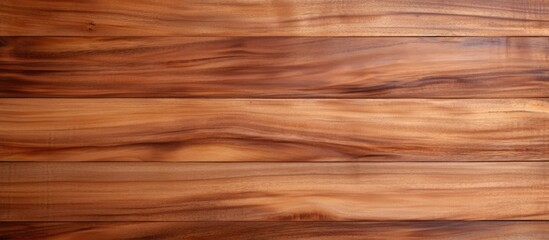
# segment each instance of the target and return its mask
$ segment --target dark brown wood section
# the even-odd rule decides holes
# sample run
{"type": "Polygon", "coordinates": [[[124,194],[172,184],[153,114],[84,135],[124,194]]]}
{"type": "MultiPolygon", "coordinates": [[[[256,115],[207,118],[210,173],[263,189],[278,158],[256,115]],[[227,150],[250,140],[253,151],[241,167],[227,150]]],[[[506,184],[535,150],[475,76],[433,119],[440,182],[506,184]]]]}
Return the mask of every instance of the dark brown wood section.
{"type": "Polygon", "coordinates": [[[61,0],[54,1],[34,0],[2,0],[0,4],[0,35],[35,36],[234,36],[486,36],[540,36],[549,34],[549,3],[545,0],[462,0],[444,1],[422,0],[348,0],[344,1],[322,0],[282,0],[276,1],[260,0],[254,1],[234,0],[214,1],[192,0],[105,0],[83,1],[61,0]]]}
{"type": "Polygon", "coordinates": [[[274,37],[248,38],[124,37],[109,38],[99,37],[89,38],[77,37],[0,37],[0,96],[7,97],[166,97],[269,98],[492,98],[549,97],[549,64],[548,59],[549,37],[510,37],[488,38],[469,37],[411,38],[378,37],[374,38],[296,38],[274,37]]]}
{"type": "Polygon", "coordinates": [[[359,99],[301,99],[266,100],[236,99],[1,99],[0,107],[0,160],[5,161],[258,161],[515,161],[542,161],[549,158],[548,142],[549,102],[545,99],[478,99],[440,100],[418,99],[389,100],[359,99]]]}
{"type": "Polygon", "coordinates": [[[125,163],[121,162],[83,163],[12,163],[0,163],[0,182],[3,190],[0,194],[0,220],[7,221],[120,221],[296,221],[421,220],[441,219],[450,220],[548,220],[549,184],[547,177],[548,162],[482,163],[478,162],[458,163],[230,163],[125,163]]]}
{"type": "Polygon", "coordinates": [[[387,239],[420,240],[428,239],[439,240],[498,240],[502,239],[515,240],[542,239],[549,235],[549,226],[548,222],[532,221],[523,222],[509,221],[499,222],[495,221],[471,222],[436,221],[432,222],[90,222],[63,222],[41,223],[32,222],[10,223],[0,223],[0,239],[15,239],[19,240],[28,239],[63,240],[71,239],[86,240],[108,239],[117,240],[131,240],[154,239],[164,240],[191,239],[209,240],[214,239],[240,240],[245,239],[261,239],[282,240],[291,239],[302,240],[309,239],[332,240],[350,240],[355,239],[372,240],[387,239]]]}

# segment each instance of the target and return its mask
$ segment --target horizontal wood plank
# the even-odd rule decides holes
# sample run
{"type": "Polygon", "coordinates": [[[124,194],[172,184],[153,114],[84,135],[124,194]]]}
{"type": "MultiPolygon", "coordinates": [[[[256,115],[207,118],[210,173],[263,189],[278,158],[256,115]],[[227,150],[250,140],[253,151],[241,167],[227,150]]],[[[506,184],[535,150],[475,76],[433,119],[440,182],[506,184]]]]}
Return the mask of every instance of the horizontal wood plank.
{"type": "Polygon", "coordinates": [[[227,163],[201,163],[67,162],[44,163],[4,162],[0,164],[0,221],[345,221],[368,220],[549,220],[549,182],[547,178],[548,162],[483,163],[479,162],[455,163],[227,163]]]}
{"type": "Polygon", "coordinates": [[[39,36],[182,36],[465,36],[549,36],[549,2],[545,0],[465,0],[443,1],[421,0],[350,0],[344,1],[322,0],[247,1],[239,0],[120,0],[116,1],[108,0],[81,1],[63,0],[51,1],[35,0],[2,0],[0,4],[0,36],[39,36]]]}
{"type": "Polygon", "coordinates": [[[370,240],[389,239],[414,240],[498,240],[502,239],[511,240],[542,240],[549,235],[549,222],[538,221],[499,221],[466,222],[434,221],[432,222],[269,222],[107,222],[65,222],[43,223],[31,222],[9,223],[0,223],[0,239],[22,240],[27,239],[60,240],[95,240],[99,239],[128,240],[157,239],[161,240],[182,239],[222,239],[229,240],[258,239],[285,240],[289,239],[300,240],[310,239],[329,240],[354,239],[370,240]]]}
{"type": "Polygon", "coordinates": [[[0,37],[0,97],[186,97],[263,98],[490,98],[549,97],[549,37],[528,38],[419,38],[413,37],[385,38],[213,38],[157,37],[124,37],[116,38],[94,37],[0,37]]]}
{"type": "Polygon", "coordinates": [[[549,160],[549,101],[545,99],[497,99],[443,100],[415,99],[391,100],[357,99],[337,100],[329,99],[255,100],[233,99],[0,99],[0,161],[261,161],[517,161],[549,160]]]}

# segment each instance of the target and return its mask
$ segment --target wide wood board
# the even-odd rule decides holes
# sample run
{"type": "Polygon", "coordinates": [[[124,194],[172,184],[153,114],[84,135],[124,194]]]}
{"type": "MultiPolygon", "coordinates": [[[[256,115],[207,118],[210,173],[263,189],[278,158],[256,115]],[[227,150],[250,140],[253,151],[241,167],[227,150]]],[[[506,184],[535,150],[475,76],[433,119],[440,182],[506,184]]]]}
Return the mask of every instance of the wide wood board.
{"type": "Polygon", "coordinates": [[[427,222],[48,222],[34,222],[0,223],[0,239],[9,239],[80,240],[133,240],[152,239],[167,240],[186,239],[207,240],[214,239],[237,240],[253,240],[258,239],[285,240],[289,239],[298,240],[314,239],[327,240],[355,239],[368,240],[391,239],[414,240],[502,240],[524,240],[543,239],[549,235],[549,223],[540,221],[429,221],[427,222]]]}
{"type": "Polygon", "coordinates": [[[2,37],[0,41],[0,97],[112,97],[257,98],[498,98],[549,97],[549,37],[508,37],[486,38],[471,37],[401,38],[384,37],[362,38],[298,37],[294,38],[272,37],[231,38],[152,37],[2,37]]]}
{"type": "Polygon", "coordinates": [[[52,1],[32,0],[2,0],[0,4],[0,36],[7,36],[204,36],[465,36],[543,36],[549,34],[549,2],[545,0],[462,0],[444,1],[422,0],[348,0],[344,1],[322,0],[282,0],[278,1],[260,0],[253,1],[235,0],[120,0],[116,1],[108,0],[81,1],[63,0],[52,1]]]}
{"type": "Polygon", "coordinates": [[[315,99],[267,100],[235,99],[0,99],[0,161],[246,161],[533,161],[549,160],[549,102],[545,99],[472,99],[446,100],[412,99],[393,100],[383,99],[315,99]]]}
{"type": "Polygon", "coordinates": [[[78,163],[70,162],[43,163],[5,162],[0,164],[0,221],[303,221],[422,220],[549,220],[549,182],[547,178],[548,162],[440,163],[202,163],[157,163],[110,162],[78,163]]]}

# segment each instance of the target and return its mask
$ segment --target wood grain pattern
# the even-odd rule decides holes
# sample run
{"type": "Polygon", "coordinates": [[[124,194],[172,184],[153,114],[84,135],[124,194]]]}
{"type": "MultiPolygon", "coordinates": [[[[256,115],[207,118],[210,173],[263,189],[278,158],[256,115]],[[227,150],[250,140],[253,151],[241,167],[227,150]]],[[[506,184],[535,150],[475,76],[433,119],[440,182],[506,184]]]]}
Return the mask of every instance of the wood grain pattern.
{"type": "Polygon", "coordinates": [[[535,221],[522,222],[510,221],[454,222],[448,221],[435,221],[431,222],[107,222],[85,222],[21,223],[0,223],[0,239],[19,240],[33,239],[56,240],[94,240],[101,239],[132,240],[155,239],[163,240],[188,239],[204,239],[247,240],[256,239],[285,240],[289,239],[298,240],[312,239],[327,240],[356,239],[369,240],[390,239],[413,240],[502,240],[542,240],[549,236],[549,222],[535,221]]]}
{"type": "Polygon", "coordinates": [[[325,99],[279,100],[205,99],[0,99],[0,159],[4,161],[260,161],[513,161],[517,160],[532,161],[549,159],[548,135],[549,103],[547,99],[508,99],[432,100],[426,99],[382,100],[337,100],[325,99]]]}
{"type": "Polygon", "coordinates": [[[159,239],[333,239],[540,240],[549,238],[549,0],[343,0],[0,0],[0,240],[44,239],[48,240],[159,239]]]}
{"type": "Polygon", "coordinates": [[[456,163],[203,163],[85,162],[62,162],[48,163],[2,162],[0,166],[0,221],[302,221],[413,220],[549,220],[549,182],[547,178],[548,162],[482,163],[478,162],[456,163]]]}
{"type": "Polygon", "coordinates": [[[0,35],[51,36],[163,36],[171,35],[190,36],[439,36],[543,36],[549,35],[549,3],[545,0],[464,0],[444,1],[422,0],[350,0],[344,1],[322,0],[283,0],[277,1],[259,0],[255,1],[233,0],[120,0],[116,1],[106,0],[83,1],[61,0],[54,1],[34,0],[2,0],[0,4],[0,35]]]}
{"type": "Polygon", "coordinates": [[[80,37],[0,37],[0,97],[213,97],[246,98],[420,98],[482,98],[549,97],[549,37],[529,38],[405,38],[209,38],[153,37],[86,38],[80,37]]]}

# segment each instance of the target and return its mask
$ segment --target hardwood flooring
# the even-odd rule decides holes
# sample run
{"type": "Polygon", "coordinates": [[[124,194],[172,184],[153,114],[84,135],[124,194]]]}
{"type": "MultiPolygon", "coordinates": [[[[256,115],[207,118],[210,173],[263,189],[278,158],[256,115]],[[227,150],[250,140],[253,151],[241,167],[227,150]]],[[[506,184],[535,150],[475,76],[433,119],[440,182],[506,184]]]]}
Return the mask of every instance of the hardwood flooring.
{"type": "Polygon", "coordinates": [[[88,0],[82,1],[60,0],[53,1],[31,0],[2,0],[0,7],[0,35],[35,36],[164,36],[168,35],[203,36],[544,36],[549,35],[549,23],[548,4],[546,0],[461,0],[445,1],[423,0],[348,0],[344,1],[322,0],[130,0],[88,0]]]}
{"type": "Polygon", "coordinates": [[[545,99],[468,99],[448,100],[408,99],[284,99],[280,100],[250,99],[0,99],[0,156],[3,161],[367,161],[543,161],[549,158],[548,138],[549,102],[545,99]]]}
{"type": "Polygon", "coordinates": [[[0,96],[7,97],[177,97],[192,98],[196,97],[219,98],[494,98],[549,97],[548,57],[549,39],[545,37],[438,37],[432,38],[406,37],[402,38],[388,37],[358,38],[301,37],[219,38],[169,37],[3,37],[0,41],[0,96]]]}
{"type": "Polygon", "coordinates": [[[179,239],[194,239],[205,240],[216,239],[239,240],[267,239],[280,240],[290,239],[303,240],[309,239],[332,240],[359,240],[397,239],[418,240],[428,239],[439,240],[494,240],[507,239],[512,240],[535,239],[544,239],[549,233],[549,223],[541,221],[487,221],[465,222],[457,221],[403,222],[259,222],[252,222],[59,222],[37,223],[19,222],[0,225],[0,238],[15,239],[42,239],[53,240],[76,239],[82,240],[115,239],[123,240],[146,239],[174,240],[179,239]]]}
{"type": "Polygon", "coordinates": [[[5,192],[0,193],[0,203],[5,206],[0,213],[0,221],[105,221],[340,221],[429,220],[436,219],[453,220],[548,220],[549,184],[547,177],[549,162],[493,163],[470,162],[466,163],[291,163],[133,163],[110,162],[90,163],[31,163],[9,162],[0,164],[0,183],[5,192]]]}
{"type": "Polygon", "coordinates": [[[525,240],[549,240],[549,1],[545,0],[385,0],[53,0],[0,0],[0,240],[69,240],[280,239],[525,240]]]}

